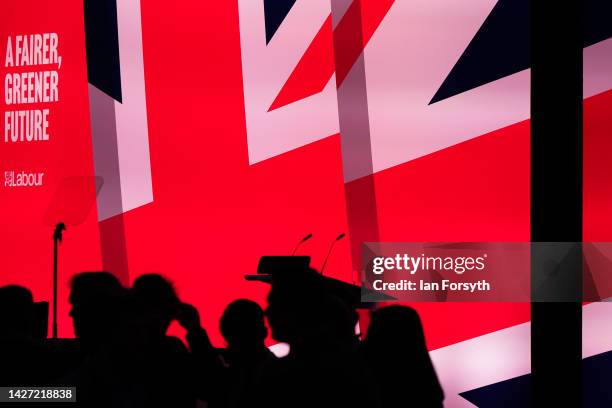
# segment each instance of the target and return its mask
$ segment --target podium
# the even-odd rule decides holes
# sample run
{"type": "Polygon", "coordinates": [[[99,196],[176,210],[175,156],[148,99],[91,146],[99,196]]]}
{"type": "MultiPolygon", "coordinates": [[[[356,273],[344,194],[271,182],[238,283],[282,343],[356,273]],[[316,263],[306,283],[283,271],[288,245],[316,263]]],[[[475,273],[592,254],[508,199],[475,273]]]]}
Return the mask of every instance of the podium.
{"type": "MultiPolygon", "coordinates": [[[[245,279],[249,281],[257,281],[272,284],[275,279],[291,279],[292,272],[301,271],[306,271],[310,269],[310,256],[262,256],[259,261],[256,274],[245,275],[245,279]]],[[[377,302],[395,300],[392,297],[364,287],[345,282],[341,280],[326,276],[321,275],[321,279],[326,290],[330,293],[342,299],[352,309],[372,309],[376,308],[377,302]]],[[[311,270],[315,273],[314,269],[311,270]]]]}

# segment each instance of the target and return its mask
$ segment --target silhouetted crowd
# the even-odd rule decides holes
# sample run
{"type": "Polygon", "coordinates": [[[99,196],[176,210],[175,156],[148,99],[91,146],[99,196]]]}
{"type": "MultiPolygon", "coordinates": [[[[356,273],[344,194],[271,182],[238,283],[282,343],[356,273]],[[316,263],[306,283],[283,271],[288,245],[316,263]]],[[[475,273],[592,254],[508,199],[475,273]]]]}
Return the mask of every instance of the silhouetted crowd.
{"type": "Polygon", "coordinates": [[[86,272],[73,276],[69,301],[76,339],[46,340],[40,329],[41,314],[28,289],[13,285],[0,287],[0,386],[76,386],[77,402],[66,406],[103,407],[399,407],[441,407],[444,396],[428,353],[420,319],[413,309],[402,306],[383,307],[371,312],[367,333],[362,341],[356,333],[358,315],[353,305],[328,288],[323,277],[311,268],[272,278],[266,311],[255,302],[244,299],[235,300],[227,306],[218,325],[227,345],[223,350],[213,347],[194,307],[181,301],[170,283],[158,274],[146,274],[136,279],[131,288],[124,288],[113,274],[106,272],[86,272]],[[274,340],[288,343],[290,352],[284,357],[278,359],[264,344],[267,334],[266,318],[274,340]],[[166,333],[172,321],[177,321],[186,331],[185,342],[166,333]]]}

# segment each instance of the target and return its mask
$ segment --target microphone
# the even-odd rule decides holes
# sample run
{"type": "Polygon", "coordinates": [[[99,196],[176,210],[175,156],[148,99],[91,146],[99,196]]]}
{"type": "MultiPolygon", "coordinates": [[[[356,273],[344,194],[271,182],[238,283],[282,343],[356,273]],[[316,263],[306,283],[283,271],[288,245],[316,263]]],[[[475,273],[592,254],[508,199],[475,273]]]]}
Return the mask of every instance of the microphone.
{"type": "Polygon", "coordinates": [[[62,222],[58,222],[60,223],[56,224],[53,235],[53,239],[58,241],[61,242],[62,240],[62,232],[66,230],[66,227],[64,223],[62,222]]]}
{"type": "Polygon", "coordinates": [[[300,240],[295,247],[291,255],[293,256],[296,252],[299,247],[305,242],[312,238],[313,234],[311,233],[307,235],[300,240]]]}
{"type": "Polygon", "coordinates": [[[337,242],[343,238],[345,237],[345,233],[341,233],[333,240],[330,246],[327,254],[321,269],[321,275],[323,275],[324,270],[326,266],[327,262],[334,247],[336,242],[337,242]]]}

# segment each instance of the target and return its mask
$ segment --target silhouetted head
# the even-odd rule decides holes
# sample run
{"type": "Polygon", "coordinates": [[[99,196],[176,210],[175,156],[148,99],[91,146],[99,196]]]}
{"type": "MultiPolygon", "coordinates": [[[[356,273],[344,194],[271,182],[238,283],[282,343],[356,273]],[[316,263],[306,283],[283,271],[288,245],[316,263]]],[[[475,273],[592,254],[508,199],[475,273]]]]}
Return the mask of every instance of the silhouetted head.
{"type": "Polygon", "coordinates": [[[83,272],[74,276],[71,281],[71,291],[69,300],[72,306],[70,314],[73,320],[75,335],[85,342],[96,342],[112,334],[121,315],[121,304],[126,291],[115,276],[108,272],[83,272]]]}
{"type": "Polygon", "coordinates": [[[375,311],[371,314],[371,318],[365,342],[388,349],[395,347],[408,349],[417,349],[421,350],[425,348],[425,340],[422,325],[419,317],[416,311],[409,307],[397,305],[382,308],[375,311]]]}
{"type": "Polygon", "coordinates": [[[344,301],[331,293],[323,277],[313,269],[290,271],[273,277],[271,289],[268,296],[268,305],[266,312],[273,337],[279,341],[288,342],[292,347],[297,344],[323,347],[324,344],[333,343],[339,345],[345,344],[355,339],[354,330],[356,319],[356,313],[348,307],[344,301]]]}
{"type": "Polygon", "coordinates": [[[131,291],[134,301],[139,311],[142,323],[150,335],[159,336],[164,336],[171,322],[176,317],[181,303],[171,283],[159,274],[143,274],[134,281],[131,291]]]}
{"type": "Polygon", "coordinates": [[[29,290],[23,287],[15,285],[0,287],[0,335],[5,335],[13,337],[30,337],[33,319],[34,306],[32,294],[29,290]]]}
{"type": "Polygon", "coordinates": [[[265,325],[264,311],[258,304],[250,300],[244,299],[238,299],[229,304],[225,310],[220,320],[220,330],[230,349],[252,349],[264,346],[264,341],[267,335],[267,329],[265,325]]]}
{"type": "Polygon", "coordinates": [[[441,387],[427,349],[421,321],[416,311],[408,307],[396,305],[382,308],[373,312],[367,334],[362,346],[365,358],[378,374],[382,391],[383,406],[398,406],[402,404],[404,396],[393,392],[401,385],[410,396],[414,406],[431,407],[440,407],[444,398],[444,393],[441,387]]]}

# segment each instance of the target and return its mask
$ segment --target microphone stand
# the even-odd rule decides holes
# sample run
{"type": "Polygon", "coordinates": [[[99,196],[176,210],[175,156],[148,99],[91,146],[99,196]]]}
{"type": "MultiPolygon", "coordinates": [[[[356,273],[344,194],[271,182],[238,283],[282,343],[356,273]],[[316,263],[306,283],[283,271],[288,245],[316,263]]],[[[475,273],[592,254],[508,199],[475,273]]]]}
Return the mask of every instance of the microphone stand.
{"type": "Polygon", "coordinates": [[[330,246],[327,254],[323,264],[321,268],[321,275],[323,275],[324,271],[325,268],[332,251],[336,243],[337,242],[342,239],[345,235],[344,233],[341,233],[332,243],[330,246]]]}
{"type": "Polygon", "coordinates": [[[58,277],[58,253],[59,245],[62,240],[62,233],[66,228],[64,223],[60,221],[56,226],[54,230],[53,237],[53,294],[52,317],[52,338],[56,340],[58,335],[57,330],[57,299],[58,277]]]}
{"type": "Polygon", "coordinates": [[[299,247],[305,242],[311,238],[312,238],[313,234],[311,233],[310,233],[300,240],[296,246],[291,254],[291,256],[295,255],[296,252],[299,247]]]}

